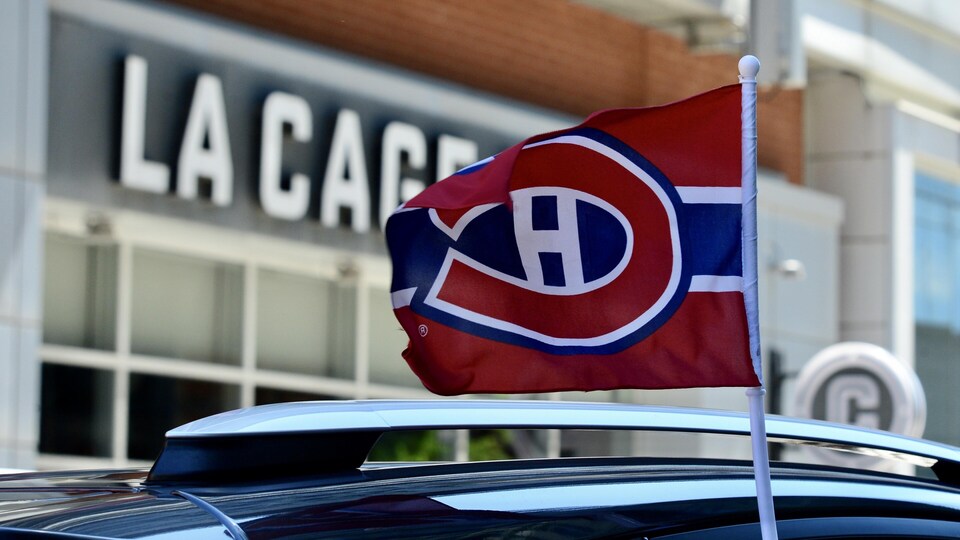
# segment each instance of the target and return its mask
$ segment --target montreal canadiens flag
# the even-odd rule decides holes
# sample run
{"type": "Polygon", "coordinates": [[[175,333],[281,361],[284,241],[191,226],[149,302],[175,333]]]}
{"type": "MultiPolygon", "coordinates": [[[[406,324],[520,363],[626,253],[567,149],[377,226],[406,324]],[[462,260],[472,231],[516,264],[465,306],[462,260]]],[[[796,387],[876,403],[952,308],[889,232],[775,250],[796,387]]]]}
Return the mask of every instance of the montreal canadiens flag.
{"type": "Polygon", "coordinates": [[[543,392],[573,390],[643,389],[761,385],[752,356],[751,331],[744,299],[743,207],[741,152],[741,85],[732,85],[661,107],[610,110],[596,113],[577,127],[533,137],[442,180],[403,205],[387,220],[386,237],[393,264],[392,300],[396,316],[411,340],[403,356],[428,389],[438,394],[543,392]]]}

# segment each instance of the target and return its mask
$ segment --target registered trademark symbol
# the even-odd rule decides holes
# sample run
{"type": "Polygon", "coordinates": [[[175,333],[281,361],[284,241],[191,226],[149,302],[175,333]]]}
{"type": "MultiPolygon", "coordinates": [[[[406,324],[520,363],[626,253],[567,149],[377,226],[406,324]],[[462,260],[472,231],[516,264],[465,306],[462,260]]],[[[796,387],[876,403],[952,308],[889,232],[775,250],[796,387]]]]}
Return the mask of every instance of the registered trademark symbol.
{"type": "Polygon", "coordinates": [[[420,336],[425,337],[428,333],[428,329],[427,325],[423,324],[420,324],[418,328],[420,336]]]}

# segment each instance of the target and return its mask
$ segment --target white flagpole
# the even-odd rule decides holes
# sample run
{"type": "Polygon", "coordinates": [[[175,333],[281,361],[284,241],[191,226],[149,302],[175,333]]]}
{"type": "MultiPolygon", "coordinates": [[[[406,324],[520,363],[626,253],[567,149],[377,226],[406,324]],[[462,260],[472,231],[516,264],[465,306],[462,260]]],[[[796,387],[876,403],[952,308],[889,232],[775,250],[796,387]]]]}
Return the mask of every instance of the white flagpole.
{"type": "Polygon", "coordinates": [[[765,424],[762,378],[762,369],[760,358],[758,307],[757,226],[756,202],[757,192],[757,116],[757,84],[756,79],[760,66],[759,60],[750,54],[739,60],[739,67],[742,98],[742,180],[743,214],[742,221],[744,300],[747,313],[751,356],[754,369],[761,381],[761,387],[747,389],[746,393],[748,398],[755,479],[762,536],[762,540],[777,540],[778,536],[775,518],[765,424]]]}
{"type": "Polygon", "coordinates": [[[748,397],[755,480],[762,537],[763,540],[777,540],[778,538],[772,491],[770,470],[765,427],[763,397],[766,391],[761,387],[756,388],[749,388],[746,392],[748,397]]]}

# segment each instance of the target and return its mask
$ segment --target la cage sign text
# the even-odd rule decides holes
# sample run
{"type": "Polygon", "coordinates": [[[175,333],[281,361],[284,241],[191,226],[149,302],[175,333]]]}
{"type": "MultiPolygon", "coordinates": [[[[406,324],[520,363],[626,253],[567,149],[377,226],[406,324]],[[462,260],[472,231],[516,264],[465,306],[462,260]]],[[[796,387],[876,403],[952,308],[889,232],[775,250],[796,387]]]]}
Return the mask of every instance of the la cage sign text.
{"type": "MultiPolygon", "coordinates": [[[[338,112],[327,156],[322,186],[319,193],[311,193],[311,178],[300,172],[292,172],[286,187],[282,182],[284,137],[299,143],[310,143],[313,137],[313,115],[309,103],[300,96],[275,90],[263,101],[259,169],[259,203],[265,213],[274,218],[294,221],[306,218],[312,197],[319,197],[320,223],[327,227],[339,227],[341,208],[349,209],[350,225],[355,232],[368,232],[371,222],[371,185],[359,114],[345,107],[338,112]]],[[[143,57],[128,55],[124,63],[122,122],[119,181],[124,187],[155,193],[168,193],[175,188],[177,196],[184,199],[199,198],[201,179],[210,183],[209,198],[216,206],[230,206],[233,201],[234,170],[222,84],[218,77],[204,72],[197,78],[180,146],[175,183],[168,164],[145,158],[148,63],[143,57]]],[[[400,202],[408,200],[425,188],[424,180],[403,176],[403,163],[411,170],[426,171],[428,148],[427,139],[421,128],[394,120],[383,128],[379,199],[379,219],[381,226],[400,202]]],[[[435,160],[436,179],[441,179],[478,160],[478,147],[474,141],[442,133],[438,138],[435,160]]]]}

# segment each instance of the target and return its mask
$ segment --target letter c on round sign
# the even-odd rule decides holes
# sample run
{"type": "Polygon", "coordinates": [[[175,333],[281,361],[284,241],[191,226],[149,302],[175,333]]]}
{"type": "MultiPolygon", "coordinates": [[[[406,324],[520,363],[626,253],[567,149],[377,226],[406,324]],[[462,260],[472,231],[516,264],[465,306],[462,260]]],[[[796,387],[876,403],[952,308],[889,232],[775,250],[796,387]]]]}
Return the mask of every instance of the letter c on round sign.
{"type": "MultiPolygon", "coordinates": [[[[926,401],[921,383],[912,369],[881,347],[867,343],[845,342],[828,347],[815,355],[799,372],[795,388],[793,412],[795,416],[878,429],[913,437],[922,436],[926,419],[926,401]]],[[[880,469],[887,468],[883,462],[872,457],[848,453],[809,449],[809,453],[816,459],[833,465],[880,469]]]]}

